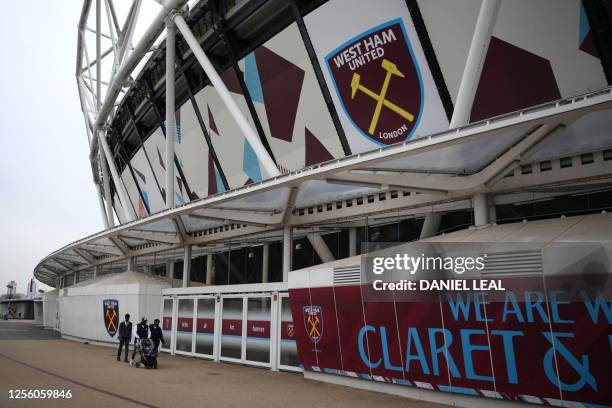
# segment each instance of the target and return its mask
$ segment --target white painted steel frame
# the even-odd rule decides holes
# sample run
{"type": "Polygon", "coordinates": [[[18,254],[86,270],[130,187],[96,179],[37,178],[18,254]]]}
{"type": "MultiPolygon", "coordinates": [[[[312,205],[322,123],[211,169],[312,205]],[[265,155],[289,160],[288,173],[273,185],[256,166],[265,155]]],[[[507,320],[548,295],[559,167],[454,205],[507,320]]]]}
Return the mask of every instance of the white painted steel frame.
{"type": "MultiPolygon", "coordinates": [[[[166,0],[162,8],[152,21],[136,46],[132,48],[132,40],[141,5],[141,0],[133,0],[129,11],[121,28],[115,11],[114,0],[95,0],[95,29],[89,28],[87,24],[91,10],[92,0],[84,0],[78,27],[76,66],[75,72],[82,110],[84,114],[90,148],[90,159],[93,177],[96,184],[104,183],[108,185],[108,175],[100,174],[105,171],[102,164],[103,158],[99,151],[99,145],[102,144],[103,153],[111,173],[121,204],[115,203],[116,208],[120,207],[127,221],[135,220],[135,214],[129,208],[127,194],[115,167],[114,161],[106,142],[105,129],[108,119],[113,113],[118,99],[136,66],[140,63],[164,29],[164,24],[168,11],[183,7],[188,0],[166,0]],[[95,36],[96,58],[90,62],[85,32],[92,32],[95,36]],[[103,59],[112,54],[113,60],[110,75],[103,77],[101,68],[103,59]],[[109,34],[102,33],[102,1],[105,3],[105,16],[109,34]],[[111,47],[102,52],[101,42],[102,38],[111,40],[111,47]],[[96,73],[94,77],[91,68],[96,66],[96,73]],[[102,84],[106,88],[103,93],[102,84]]],[[[103,199],[102,192],[98,187],[99,202],[106,201],[105,217],[103,219],[105,225],[113,226],[113,218],[109,203],[112,199],[109,188],[105,188],[103,199]]]]}
{"type": "MultiPolygon", "coordinates": [[[[274,290],[260,291],[262,289],[272,289],[276,287],[282,287],[286,289],[286,284],[278,285],[273,283],[260,285],[249,285],[252,292],[242,293],[234,293],[222,294],[229,287],[222,287],[220,292],[218,288],[206,288],[210,290],[216,290],[216,294],[198,295],[194,294],[163,296],[161,304],[161,315],[163,319],[164,301],[172,301],[172,320],[171,347],[160,347],[161,351],[173,354],[197,357],[219,361],[231,362],[269,368],[273,370],[302,371],[299,367],[280,365],[281,319],[281,303],[283,299],[288,300],[288,293],[274,290]],[[270,298],[270,315],[269,362],[252,361],[246,358],[247,344],[248,300],[252,298],[270,298]],[[242,299],[242,311],[241,315],[242,323],[240,358],[221,357],[223,304],[224,299],[242,299]],[[196,353],[197,319],[198,302],[203,299],[215,300],[213,339],[213,354],[196,353]],[[178,329],[178,315],[179,301],[193,300],[191,351],[176,350],[176,340],[178,329]]],[[[164,289],[165,294],[172,292],[186,292],[186,289],[164,289]]]]}
{"type": "MultiPolygon", "coordinates": [[[[274,190],[279,191],[301,185],[304,181],[346,177],[350,180],[363,180],[363,170],[387,161],[437,149],[486,136],[489,132],[502,131],[520,126],[534,127],[539,126],[544,130],[546,126],[571,121],[587,112],[612,108],[612,95],[610,87],[590,94],[551,103],[518,112],[427,137],[324,163],[189,203],[179,207],[163,211],[140,220],[131,222],[72,243],[44,258],[35,269],[35,275],[45,282],[54,285],[45,272],[45,262],[56,257],[67,256],[73,252],[88,263],[74,266],[75,271],[93,268],[97,265],[121,262],[131,256],[139,256],[175,249],[180,249],[187,245],[204,243],[209,244],[216,240],[251,234],[282,230],[284,214],[262,214],[261,211],[244,209],[240,211],[219,208],[220,205],[255,194],[274,190]],[[247,217],[261,221],[263,225],[246,227],[213,236],[188,235],[185,231],[164,232],[146,230],[155,223],[167,220],[177,221],[184,215],[213,211],[231,222],[233,217],[242,214],[241,218],[247,217]],[[124,234],[132,235],[143,234],[144,248],[130,248],[130,253],[125,255],[107,251],[107,257],[96,257],[89,251],[99,247],[91,247],[91,243],[124,234]],[[160,241],[171,241],[166,243],[155,242],[160,241]]],[[[445,196],[420,194],[415,202],[423,208],[442,202],[460,201],[472,197],[474,193],[491,191],[502,192],[497,185],[508,183],[507,178],[492,185],[484,185],[470,191],[466,198],[460,191],[445,196]]],[[[481,178],[484,183],[491,183],[501,171],[507,168],[501,160],[508,160],[502,155],[485,169],[490,173],[490,178],[478,173],[460,179],[453,175],[435,174],[429,175],[454,188],[471,177],[481,178]]],[[[308,217],[289,216],[286,221],[298,231],[301,223],[325,220],[325,213],[308,217]]],[[[611,175],[610,162],[597,161],[589,166],[588,171],[601,177],[611,175]]],[[[564,169],[558,171],[561,180],[570,181],[576,178],[577,171],[568,172],[564,169]]],[[[531,139],[536,144],[547,132],[523,134],[523,140],[531,139]]],[[[519,147],[529,148],[530,144],[519,140],[513,148],[518,154],[525,153],[519,147]]],[[[382,188],[386,176],[380,175],[378,181],[382,188]]],[[[345,214],[349,217],[352,212],[366,210],[353,208],[345,214]]],[[[67,275],[69,271],[59,273],[51,271],[57,276],[67,275]]],[[[538,178],[534,185],[542,184],[544,179],[538,178]]],[[[557,173],[549,172],[546,177],[557,173]]],[[[239,225],[242,221],[233,221],[239,225]]]]}
{"type": "MultiPolygon", "coordinates": [[[[192,323],[191,346],[191,350],[189,351],[179,350],[176,348],[176,344],[173,345],[174,353],[178,355],[182,355],[193,356],[195,348],[195,336],[196,330],[195,319],[197,303],[197,297],[193,296],[182,296],[176,298],[179,305],[181,301],[192,300],[193,304],[192,317],[192,323]]],[[[178,334],[178,311],[179,309],[177,305],[177,317],[176,315],[177,325],[174,331],[178,334]]]]}
{"type": "MultiPolygon", "coordinates": [[[[119,252],[107,250],[105,257],[95,256],[96,252],[87,251],[88,241],[95,241],[106,236],[119,238],[117,232],[129,234],[131,227],[137,225],[142,228],[159,219],[172,219],[175,224],[181,224],[179,214],[186,214],[192,211],[214,211],[218,219],[247,224],[247,219],[261,219],[262,215],[252,212],[240,217],[230,210],[210,209],[211,205],[273,188],[284,187],[296,191],[304,180],[332,180],[332,175],[357,169],[369,160],[358,160],[368,156],[371,163],[379,162],[396,155],[407,154],[411,151],[423,151],[434,145],[454,144],[454,140],[496,128],[495,123],[509,126],[538,117],[539,110],[551,115],[568,113],[594,101],[598,93],[606,103],[610,101],[610,90],[600,91],[586,98],[578,97],[540,107],[531,108],[517,114],[512,114],[482,122],[476,125],[437,135],[434,143],[432,137],[346,158],[294,172],[287,176],[280,176],[277,168],[256,134],[236,104],[178,10],[185,5],[186,0],[160,0],[161,8],[136,46],[132,48],[132,40],[141,5],[141,0],[133,0],[128,14],[121,28],[114,7],[113,0],[95,0],[95,30],[87,26],[92,0],[84,0],[78,27],[76,77],[90,148],[90,159],[104,223],[110,227],[114,224],[108,178],[112,177],[121,203],[115,202],[115,210],[123,212],[126,219],[132,221],[135,215],[123,183],[118,173],[104,133],[106,125],[113,115],[115,106],[136,65],[142,60],[167,25],[171,27],[175,22],[189,46],[254,150],[267,173],[274,178],[249,188],[241,188],[208,200],[202,200],[182,207],[180,211],[162,213],[160,217],[152,216],[112,230],[112,234],[98,234],[65,247],[44,259],[34,272],[48,283],[53,284],[54,276],[62,276],[111,262],[121,261],[136,256],[184,246],[193,240],[177,225],[176,236],[179,242],[166,242],[161,246],[152,234],[143,240],[145,248],[150,242],[158,245],[151,250],[140,250],[119,244],[120,240],[111,239],[119,252]],[[45,264],[46,260],[60,255],[64,250],[73,250],[89,264],[63,269],[52,269],[45,264]],[[93,32],[96,40],[96,58],[90,62],[86,40],[86,32],[93,32]],[[103,58],[113,54],[111,76],[102,79],[101,67],[103,58]],[[102,1],[105,6],[108,34],[102,32],[102,1]],[[111,40],[111,47],[102,51],[101,38],[111,40]],[[111,176],[105,171],[104,162],[108,163],[111,176]],[[104,184],[104,197],[100,185],[104,184]],[[107,88],[103,93],[102,84],[107,88]]],[[[451,126],[467,124],[476,87],[499,6],[499,0],[483,0],[460,88],[458,100],[451,126]]],[[[288,210],[281,218],[269,216],[267,220],[251,222],[252,230],[285,227],[285,232],[293,220],[288,210]]],[[[173,78],[174,65],[172,28],[167,37],[167,78],[173,78]]],[[[172,143],[167,152],[174,148],[173,108],[168,110],[168,142],[172,143]]],[[[173,180],[166,188],[168,208],[174,203],[174,195],[170,193],[174,186],[173,180]]],[[[341,179],[341,183],[362,183],[357,176],[341,179]]],[[[509,168],[503,165],[493,180],[489,180],[486,188],[509,168]]],[[[283,268],[284,276],[289,271],[290,250],[283,268]]],[[[411,185],[412,190],[430,194],[429,189],[411,185]]],[[[167,107],[175,104],[171,92],[167,92],[167,107]]],[[[174,80],[166,80],[166,86],[171,91],[174,87],[174,80]]],[[[448,191],[439,191],[442,196],[448,195],[448,191]]],[[[383,191],[385,183],[377,183],[383,191]]]]}
{"type": "Polygon", "coordinates": [[[492,34],[501,2],[501,0],[483,0],[480,9],[464,70],[450,124],[450,128],[455,128],[469,124],[473,103],[479,82],[480,77],[487,53],[492,34]]]}
{"type": "Polygon", "coordinates": [[[246,335],[246,324],[244,324],[246,316],[246,298],[242,295],[221,295],[220,300],[220,330],[217,334],[217,337],[219,346],[218,351],[219,349],[218,359],[222,361],[238,363],[244,363],[245,357],[246,335]],[[223,345],[223,339],[222,326],[225,307],[225,299],[242,299],[242,305],[241,316],[242,321],[241,328],[241,333],[240,358],[226,357],[222,355],[223,345]]]}
{"type": "MultiPolygon", "coordinates": [[[[281,352],[282,336],[281,332],[282,328],[282,305],[284,301],[289,301],[289,293],[280,293],[278,297],[279,298],[277,310],[278,316],[276,319],[277,327],[276,334],[278,341],[277,340],[276,360],[278,369],[287,371],[302,372],[304,368],[293,366],[285,365],[281,364],[281,352]]],[[[295,325],[295,322],[292,323],[295,325]]]]}
{"type": "Polygon", "coordinates": [[[221,307],[219,324],[222,325],[224,304],[224,299],[242,299],[242,327],[240,359],[229,357],[225,357],[221,355],[222,343],[222,336],[221,327],[216,338],[219,344],[218,349],[219,350],[218,359],[222,361],[244,364],[261,367],[276,368],[276,362],[277,344],[279,340],[277,327],[278,311],[273,309],[278,308],[278,300],[274,301],[274,297],[278,298],[277,292],[270,294],[262,293],[258,293],[235,295],[221,295],[221,307]],[[248,314],[248,300],[252,298],[270,298],[270,337],[269,341],[270,345],[269,352],[269,362],[263,362],[247,360],[246,356],[247,352],[248,314]]]}
{"type": "Polygon", "coordinates": [[[215,341],[219,327],[219,322],[217,318],[218,314],[218,310],[220,306],[220,302],[216,300],[218,296],[209,295],[205,296],[193,296],[196,300],[194,307],[195,307],[194,314],[194,326],[193,339],[192,350],[193,356],[198,357],[215,360],[217,354],[218,346],[215,341]],[[200,300],[213,300],[214,307],[213,314],[214,323],[212,336],[213,338],[213,350],[212,354],[198,353],[196,350],[197,330],[197,326],[198,310],[200,300]]]}
{"type": "Polygon", "coordinates": [[[167,339],[163,339],[167,341],[160,345],[159,350],[173,354],[174,354],[174,350],[173,333],[176,329],[175,328],[175,312],[174,307],[175,301],[175,297],[166,296],[162,297],[160,313],[162,324],[162,329],[163,331],[164,308],[164,304],[167,299],[172,302],[171,322],[172,326],[171,328],[170,337],[167,339]],[[168,345],[171,347],[164,347],[168,345]]]}

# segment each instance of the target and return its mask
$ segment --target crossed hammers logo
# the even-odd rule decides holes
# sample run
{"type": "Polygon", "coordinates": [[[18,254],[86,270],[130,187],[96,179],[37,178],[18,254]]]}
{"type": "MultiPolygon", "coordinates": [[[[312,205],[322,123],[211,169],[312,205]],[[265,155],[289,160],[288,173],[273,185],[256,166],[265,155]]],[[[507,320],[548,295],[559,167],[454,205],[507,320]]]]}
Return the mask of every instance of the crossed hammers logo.
{"type": "Polygon", "coordinates": [[[358,90],[362,92],[377,102],[370,124],[368,131],[369,135],[373,135],[376,129],[380,116],[383,105],[402,117],[411,122],[414,121],[414,116],[397,105],[386,99],[386,95],[388,91],[392,75],[404,78],[406,76],[399,70],[395,64],[386,59],[383,59],[381,65],[384,70],[386,70],[386,75],[381,89],[379,93],[376,93],[360,83],[361,76],[357,73],[354,73],[351,82],[351,99],[354,99],[358,90]]]}
{"type": "Polygon", "coordinates": [[[116,331],[116,326],[114,322],[114,318],[116,317],[116,312],[113,308],[112,310],[106,310],[106,316],[109,320],[109,322],[107,328],[109,331],[114,330],[112,331],[116,331]],[[111,311],[112,313],[112,314],[110,313],[111,311]],[[112,330],[111,328],[112,325],[112,330]]]}
{"type": "Polygon", "coordinates": [[[320,337],[321,335],[320,331],[318,330],[318,326],[320,322],[320,320],[319,316],[316,316],[310,315],[307,317],[307,321],[310,326],[309,333],[308,333],[311,338],[316,339],[320,337]]]}

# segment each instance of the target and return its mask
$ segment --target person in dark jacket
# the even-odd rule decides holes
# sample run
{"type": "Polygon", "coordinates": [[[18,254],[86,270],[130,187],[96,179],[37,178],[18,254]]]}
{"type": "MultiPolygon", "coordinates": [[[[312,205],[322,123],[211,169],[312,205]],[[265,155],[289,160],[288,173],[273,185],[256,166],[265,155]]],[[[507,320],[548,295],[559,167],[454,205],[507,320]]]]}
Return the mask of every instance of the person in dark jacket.
{"type": "Polygon", "coordinates": [[[131,340],[132,332],[132,322],[129,321],[130,315],[126,313],[124,321],[120,323],[118,332],[119,334],[119,347],[117,355],[117,361],[120,361],[120,358],[123,346],[125,346],[124,362],[129,362],[127,358],[129,351],[129,344],[131,340]]]}
{"type": "Polygon", "coordinates": [[[136,332],[134,348],[131,358],[134,361],[137,350],[139,347],[138,343],[139,339],[148,338],[148,328],[147,321],[146,317],[143,317],[141,321],[136,327],[136,332]]]}
{"type": "Polygon", "coordinates": [[[160,342],[163,344],[165,343],[163,335],[163,332],[161,327],[159,327],[160,320],[155,318],[154,323],[155,324],[150,325],[150,337],[153,342],[154,342],[156,352],[159,348],[160,342]]]}

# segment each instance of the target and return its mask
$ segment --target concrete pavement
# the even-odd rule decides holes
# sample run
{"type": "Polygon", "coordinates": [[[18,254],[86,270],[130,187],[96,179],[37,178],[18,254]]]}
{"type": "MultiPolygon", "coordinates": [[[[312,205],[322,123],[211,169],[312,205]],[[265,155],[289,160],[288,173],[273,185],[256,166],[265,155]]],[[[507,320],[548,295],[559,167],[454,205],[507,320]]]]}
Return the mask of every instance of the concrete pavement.
{"type": "Polygon", "coordinates": [[[8,407],[126,407],[245,407],[252,408],[289,407],[293,408],[310,407],[364,408],[409,407],[439,407],[439,405],[335,385],[307,380],[300,374],[286,373],[183,357],[175,357],[165,354],[159,356],[159,370],[136,369],[116,360],[116,349],[58,339],[56,333],[37,328],[28,322],[0,322],[0,407],[8,407]],[[19,400],[7,398],[9,389],[47,389],[72,390],[72,399],[19,400]]]}

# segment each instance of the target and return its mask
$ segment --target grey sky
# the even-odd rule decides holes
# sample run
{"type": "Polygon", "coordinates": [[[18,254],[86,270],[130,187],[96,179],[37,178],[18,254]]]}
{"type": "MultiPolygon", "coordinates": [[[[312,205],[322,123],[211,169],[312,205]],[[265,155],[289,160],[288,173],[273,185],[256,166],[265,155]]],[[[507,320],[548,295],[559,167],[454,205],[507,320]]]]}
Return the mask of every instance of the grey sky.
{"type": "Polygon", "coordinates": [[[0,293],[5,294],[5,284],[12,279],[18,282],[18,292],[24,293],[35,266],[44,256],[66,244],[103,228],[88,159],[88,145],[75,83],[76,28],[82,4],[80,0],[39,0],[31,2],[3,2],[3,15],[7,17],[0,27],[0,79],[2,94],[0,101],[0,241],[0,293]]]}

